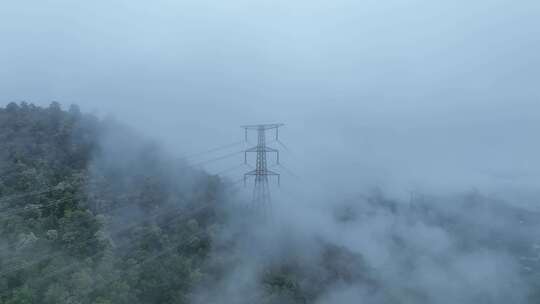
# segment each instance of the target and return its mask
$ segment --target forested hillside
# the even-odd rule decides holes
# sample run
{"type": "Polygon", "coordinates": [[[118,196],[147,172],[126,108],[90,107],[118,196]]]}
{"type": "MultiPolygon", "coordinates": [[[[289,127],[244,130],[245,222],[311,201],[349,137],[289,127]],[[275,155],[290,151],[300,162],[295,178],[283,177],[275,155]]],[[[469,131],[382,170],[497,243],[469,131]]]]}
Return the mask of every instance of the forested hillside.
{"type": "MultiPolygon", "coordinates": [[[[57,102],[45,108],[23,103],[12,103],[0,111],[0,136],[2,141],[0,199],[0,301],[7,304],[38,303],[199,303],[220,303],[223,296],[234,302],[241,300],[214,285],[228,279],[231,271],[239,262],[238,247],[244,240],[245,231],[225,230],[223,224],[228,215],[219,206],[225,202],[226,193],[223,181],[193,169],[185,163],[166,156],[154,143],[144,140],[127,128],[113,121],[102,121],[91,115],[82,114],[75,105],[65,112],[57,102]],[[221,238],[224,230],[235,234],[233,238],[221,238]]],[[[264,255],[260,261],[261,275],[250,282],[264,291],[244,299],[264,303],[305,303],[318,297],[336,281],[370,280],[359,269],[349,270],[344,262],[363,265],[361,257],[338,247],[324,245],[325,255],[320,267],[314,268],[299,257],[268,261],[264,255]],[[309,284],[301,287],[298,280],[309,284]]],[[[233,289],[244,288],[241,279],[236,285],[233,289]]],[[[245,209],[234,209],[236,216],[245,209]]]]}
{"type": "Polygon", "coordinates": [[[406,304],[457,303],[537,303],[540,296],[540,215],[474,191],[460,195],[439,197],[416,194],[407,203],[390,199],[379,190],[345,200],[340,196],[326,205],[317,206],[307,199],[275,200],[272,218],[262,218],[246,207],[228,182],[199,170],[165,152],[156,144],[111,119],[99,119],[72,106],[66,112],[55,102],[46,108],[24,103],[11,103],[0,111],[0,304],[54,303],[91,304],[182,304],[258,303],[267,304],[402,303],[406,304]]]}
{"type": "Polygon", "coordinates": [[[175,163],[164,156],[154,144],[144,141],[122,126],[111,121],[102,121],[91,115],[82,114],[75,105],[64,111],[57,102],[45,108],[25,103],[12,103],[0,110],[0,302],[8,304],[29,303],[185,303],[190,290],[205,274],[201,267],[210,247],[210,232],[215,222],[214,211],[222,186],[218,179],[193,170],[180,162],[175,163]]]}

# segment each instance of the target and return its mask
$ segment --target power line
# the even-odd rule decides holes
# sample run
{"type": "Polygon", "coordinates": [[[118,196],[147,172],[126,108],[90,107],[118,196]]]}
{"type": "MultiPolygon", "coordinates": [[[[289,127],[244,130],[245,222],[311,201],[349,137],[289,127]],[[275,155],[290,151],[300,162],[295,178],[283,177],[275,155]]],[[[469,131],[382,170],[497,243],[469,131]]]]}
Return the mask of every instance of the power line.
{"type": "Polygon", "coordinates": [[[53,201],[46,204],[36,205],[26,206],[12,210],[7,211],[7,213],[3,212],[4,213],[0,213],[0,217],[12,216],[12,215],[23,212],[35,210],[52,206],[53,205],[73,199],[74,198],[68,197],[70,198],[65,198],[53,201]]]}
{"type": "Polygon", "coordinates": [[[0,203],[15,199],[29,196],[34,195],[44,194],[56,190],[63,190],[57,186],[59,185],[55,186],[39,190],[18,194],[9,195],[0,197],[0,203]]]}
{"type": "Polygon", "coordinates": [[[196,163],[186,166],[182,167],[182,169],[185,168],[192,168],[214,162],[232,157],[244,152],[245,151],[235,151],[237,152],[230,153],[223,156],[222,156],[207,160],[196,163]]]}
{"type": "MultiPolygon", "coordinates": [[[[29,207],[27,206],[20,208],[9,210],[5,213],[1,215],[8,216],[21,212],[34,210],[48,207],[73,199],[72,197],[51,201],[46,204],[38,205],[29,207]]],[[[0,196],[0,202],[4,202],[10,200],[35,195],[45,194],[57,190],[63,190],[63,188],[56,186],[41,190],[29,192],[22,194],[17,194],[1,198],[0,196]]],[[[52,259],[65,253],[63,251],[56,254],[44,256],[36,260],[26,262],[19,266],[0,273],[1,277],[18,270],[34,265],[47,259],[52,259]]],[[[188,168],[202,165],[228,158],[237,155],[245,151],[238,151],[226,155],[203,161],[183,167],[181,168],[188,168]]],[[[59,274],[68,270],[77,263],[74,263],[40,278],[40,280],[59,274]]],[[[235,143],[208,150],[203,153],[199,153],[198,155],[209,153],[237,145],[239,143],[235,143]]],[[[116,234],[122,233],[138,225],[136,222],[121,230],[116,232],[116,234]]],[[[84,240],[83,242],[90,242],[95,236],[95,235],[84,240]]],[[[199,212],[208,206],[204,206],[203,208],[199,208],[193,211],[199,212]]],[[[234,168],[230,168],[225,171],[227,171],[239,168],[239,165],[234,168]]],[[[196,212],[191,212],[187,214],[182,215],[187,216],[196,212]]],[[[102,252],[100,252],[90,257],[95,257],[102,252]]],[[[149,218],[144,218],[142,222],[149,220],[149,218]]],[[[152,216],[158,216],[162,213],[157,213],[152,216]]],[[[165,252],[161,252],[158,256],[165,254],[165,252]]],[[[241,179],[233,184],[243,181],[241,179]]],[[[171,222],[175,219],[174,217],[169,221],[171,222]]],[[[85,185],[89,185],[88,181],[85,185]]],[[[167,214],[171,214],[168,210],[167,214]]]]}
{"type": "Polygon", "coordinates": [[[238,145],[243,143],[243,141],[238,141],[236,142],[235,142],[209,149],[201,152],[195,153],[181,157],[182,158],[187,160],[188,159],[211,153],[222,150],[230,148],[238,145]]]}
{"type": "Polygon", "coordinates": [[[302,179],[301,176],[300,176],[295,173],[290,169],[284,166],[283,163],[278,164],[276,165],[285,171],[285,172],[294,177],[298,179],[302,179]]]}
{"type": "Polygon", "coordinates": [[[274,140],[280,145],[288,152],[292,153],[292,152],[283,142],[278,139],[274,140]]]}
{"type": "MultiPolygon", "coordinates": [[[[62,188],[58,186],[54,186],[39,190],[18,194],[9,195],[9,196],[0,197],[0,203],[2,203],[15,199],[26,197],[28,196],[44,194],[52,192],[56,190],[63,190],[62,188]]],[[[244,152],[243,149],[242,151],[238,151],[221,156],[196,163],[192,164],[185,165],[179,168],[180,169],[196,168],[196,167],[204,165],[232,157],[244,152]]],[[[83,184],[87,186],[98,182],[87,182],[83,184]]],[[[19,209],[24,209],[23,207],[19,209]]]]}
{"type": "MultiPolygon", "coordinates": [[[[21,212],[25,212],[39,209],[49,207],[69,200],[73,198],[65,198],[50,202],[46,204],[39,205],[35,205],[30,207],[27,206],[15,209],[11,209],[6,213],[0,214],[0,217],[4,217],[13,215],[21,212]]],[[[239,151],[237,152],[231,153],[227,155],[208,160],[201,162],[197,164],[183,167],[184,168],[189,167],[193,167],[199,165],[205,164],[227,158],[239,154],[245,151],[239,151]]],[[[37,194],[41,194],[53,191],[60,189],[56,186],[40,191],[35,191],[35,192],[18,195],[14,197],[8,197],[10,199],[32,195],[37,194]]],[[[230,171],[244,165],[236,166],[234,168],[230,168],[223,171],[230,171]]],[[[218,174],[225,173],[222,172],[218,174]]],[[[120,207],[116,209],[120,209],[120,207]]],[[[236,184],[237,182],[233,183],[236,184]]]]}
{"type": "MultiPolygon", "coordinates": [[[[6,202],[14,199],[23,198],[29,196],[35,195],[46,194],[55,191],[60,191],[65,190],[65,188],[60,186],[60,182],[58,185],[49,187],[39,190],[24,193],[2,196],[0,196],[0,203],[6,202]]],[[[95,181],[86,181],[78,185],[74,184],[70,184],[65,187],[76,186],[90,186],[99,184],[99,182],[95,181]]],[[[0,210],[0,214],[5,210],[10,208],[7,208],[3,210],[0,210]]]]}
{"type": "Polygon", "coordinates": [[[246,164],[240,164],[220,171],[214,174],[215,175],[224,175],[222,174],[226,173],[237,170],[246,166],[246,164]]]}

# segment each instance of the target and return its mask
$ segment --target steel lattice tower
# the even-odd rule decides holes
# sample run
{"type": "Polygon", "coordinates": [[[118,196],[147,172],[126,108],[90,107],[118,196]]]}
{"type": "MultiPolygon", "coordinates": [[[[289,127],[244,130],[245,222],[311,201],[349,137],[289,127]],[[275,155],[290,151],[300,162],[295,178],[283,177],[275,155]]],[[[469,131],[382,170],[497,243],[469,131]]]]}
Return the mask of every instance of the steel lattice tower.
{"type": "Polygon", "coordinates": [[[256,130],[258,139],[256,146],[245,150],[245,162],[247,165],[247,152],[256,152],[256,168],[253,170],[244,174],[244,184],[245,186],[247,177],[251,176],[255,176],[252,203],[252,207],[266,212],[271,206],[271,198],[268,180],[268,176],[276,176],[278,179],[278,186],[280,182],[280,174],[267,169],[267,152],[275,152],[277,155],[277,164],[279,164],[279,150],[266,146],[266,131],[274,129],[275,131],[275,139],[278,140],[278,129],[284,124],[263,124],[261,125],[254,125],[242,126],[245,130],[245,138],[247,142],[248,130],[256,130]]]}

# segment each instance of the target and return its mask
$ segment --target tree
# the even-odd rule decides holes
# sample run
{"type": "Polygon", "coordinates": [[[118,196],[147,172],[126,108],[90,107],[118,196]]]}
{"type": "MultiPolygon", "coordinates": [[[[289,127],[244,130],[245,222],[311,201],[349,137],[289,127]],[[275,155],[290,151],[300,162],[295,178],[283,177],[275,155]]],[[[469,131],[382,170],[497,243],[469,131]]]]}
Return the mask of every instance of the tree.
{"type": "Polygon", "coordinates": [[[34,304],[35,302],[35,297],[34,293],[29,287],[25,286],[24,286],[14,291],[13,296],[4,303],[9,304],[34,304]]]}
{"type": "Polygon", "coordinates": [[[60,236],[60,241],[63,247],[67,249],[70,254],[81,257],[85,257],[92,256],[103,250],[107,246],[96,236],[101,227],[99,222],[90,212],[81,210],[76,210],[74,211],[68,211],[65,217],[61,218],[59,222],[60,236]]]}

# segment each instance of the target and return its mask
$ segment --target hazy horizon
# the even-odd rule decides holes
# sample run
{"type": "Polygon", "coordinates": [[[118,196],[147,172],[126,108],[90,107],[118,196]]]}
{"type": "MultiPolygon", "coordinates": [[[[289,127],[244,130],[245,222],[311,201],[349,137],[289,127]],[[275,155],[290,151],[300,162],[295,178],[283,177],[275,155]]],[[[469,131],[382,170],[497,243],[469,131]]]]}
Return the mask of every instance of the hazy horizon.
{"type": "MultiPolygon", "coordinates": [[[[380,186],[397,196],[405,197],[413,189],[442,193],[478,189],[484,193],[516,197],[520,204],[535,208],[540,179],[539,144],[534,135],[540,131],[540,42],[538,38],[540,3],[536,1],[515,2],[498,0],[438,2],[428,1],[249,1],[245,0],[229,1],[105,1],[77,2],[57,0],[53,1],[21,1],[5,3],[0,13],[0,35],[2,39],[0,80],[1,104],[22,100],[42,105],[57,101],[65,105],[76,103],[86,112],[94,112],[101,116],[112,115],[162,143],[177,155],[188,154],[243,139],[240,124],[278,122],[286,124],[281,133],[282,139],[294,153],[295,157],[283,153],[283,162],[303,178],[303,186],[352,193],[366,187],[380,186]]],[[[241,156],[206,168],[212,173],[242,161],[241,156]]],[[[284,175],[283,184],[291,186],[294,180],[284,175]]]]}

